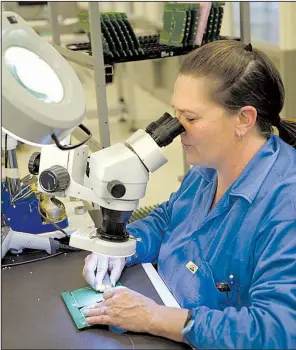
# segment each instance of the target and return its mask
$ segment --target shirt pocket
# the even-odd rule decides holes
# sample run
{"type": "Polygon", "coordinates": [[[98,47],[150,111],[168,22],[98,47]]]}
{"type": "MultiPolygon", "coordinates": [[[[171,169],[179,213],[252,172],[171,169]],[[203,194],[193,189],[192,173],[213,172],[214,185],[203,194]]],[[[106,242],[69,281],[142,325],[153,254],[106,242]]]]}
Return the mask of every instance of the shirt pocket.
{"type": "Polygon", "coordinates": [[[187,292],[184,296],[184,303],[183,307],[188,308],[192,308],[201,306],[205,306],[211,309],[222,310],[226,306],[227,302],[226,293],[218,291],[213,275],[211,268],[207,261],[201,261],[196,272],[193,275],[185,288],[187,292]]]}

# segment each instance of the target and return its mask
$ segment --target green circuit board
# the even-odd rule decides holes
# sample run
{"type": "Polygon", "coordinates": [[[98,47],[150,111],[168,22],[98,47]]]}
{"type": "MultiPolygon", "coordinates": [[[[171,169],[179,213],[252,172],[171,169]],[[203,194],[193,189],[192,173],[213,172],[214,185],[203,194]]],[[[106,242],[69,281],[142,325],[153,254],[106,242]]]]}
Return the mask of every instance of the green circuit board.
{"type": "MultiPolygon", "coordinates": [[[[194,2],[190,3],[182,2],[180,3],[172,2],[170,3],[166,3],[164,7],[163,20],[163,27],[160,36],[159,44],[179,47],[194,46],[194,44],[198,29],[198,25],[200,17],[201,5],[199,2],[194,2]]],[[[211,7],[204,34],[203,32],[203,43],[206,43],[210,41],[218,40],[220,33],[223,16],[223,7],[226,2],[212,2],[211,7]]]]}
{"type": "Polygon", "coordinates": [[[189,43],[189,39],[195,36],[196,31],[197,27],[197,11],[199,7],[199,4],[187,3],[166,3],[164,8],[163,21],[163,28],[160,35],[160,43],[179,47],[182,46],[187,46],[189,43]]]}
{"type": "Polygon", "coordinates": [[[62,292],[61,295],[64,301],[73,320],[76,326],[79,330],[84,329],[90,327],[80,309],[78,305],[72,295],[71,292],[62,292]]]}
{"type": "MultiPolygon", "coordinates": [[[[71,292],[66,291],[61,293],[61,295],[75,324],[78,330],[89,328],[91,326],[87,322],[83,314],[83,308],[100,302],[103,298],[104,293],[98,292],[89,287],[77,289],[71,292]]],[[[117,287],[122,285],[119,281],[116,285],[117,287]]]]}
{"type": "Polygon", "coordinates": [[[175,46],[182,46],[183,41],[186,29],[187,29],[187,12],[184,6],[180,7],[176,6],[176,8],[171,6],[173,4],[166,4],[163,16],[163,28],[160,34],[160,43],[163,44],[175,46]]]}

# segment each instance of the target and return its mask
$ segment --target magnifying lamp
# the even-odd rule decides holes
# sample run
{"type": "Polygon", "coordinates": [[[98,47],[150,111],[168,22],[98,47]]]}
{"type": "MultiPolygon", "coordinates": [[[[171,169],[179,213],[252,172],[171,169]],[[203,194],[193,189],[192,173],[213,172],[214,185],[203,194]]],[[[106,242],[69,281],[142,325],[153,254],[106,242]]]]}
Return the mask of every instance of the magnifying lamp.
{"type": "Polygon", "coordinates": [[[65,148],[60,143],[79,125],[89,136],[83,143],[90,139],[90,133],[81,123],[85,116],[86,110],[86,100],[82,85],[73,69],[65,59],[48,43],[32,30],[22,18],[13,12],[2,12],[2,101],[3,105],[2,126],[4,132],[22,142],[39,147],[55,143],[60,148],[65,148]]]}

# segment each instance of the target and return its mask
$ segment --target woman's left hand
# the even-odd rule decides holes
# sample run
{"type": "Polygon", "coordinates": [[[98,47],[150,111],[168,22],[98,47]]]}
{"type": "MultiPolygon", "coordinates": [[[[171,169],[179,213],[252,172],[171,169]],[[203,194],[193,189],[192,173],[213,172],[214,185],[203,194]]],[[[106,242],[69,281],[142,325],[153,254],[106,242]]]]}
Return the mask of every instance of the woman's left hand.
{"type": "Polygon", "coordinates": [[[151,323],[153,322],[153,318],[157,311],[159,306],[155,301],[125,287],[118,287],[107,290],[104,294],[104,301],[97,304],[88,310],[84,312],[84,314],[89,325],[101,324],[114,326],[119,328],[136,332],[149,332],[151,323]]]}

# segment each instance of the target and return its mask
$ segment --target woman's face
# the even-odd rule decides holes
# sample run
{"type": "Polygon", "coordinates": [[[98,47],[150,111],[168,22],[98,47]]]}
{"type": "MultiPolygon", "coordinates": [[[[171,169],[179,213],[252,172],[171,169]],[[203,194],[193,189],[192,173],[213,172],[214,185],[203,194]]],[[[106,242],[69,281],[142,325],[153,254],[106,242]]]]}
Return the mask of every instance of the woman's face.
{"type": "Polygon", "coordinates": [[[179,75],[175,83],[174,92],[172,99],[172,105],[175,110],[176,116],[182,124],[186,130],[181,136],[181,140],[185,151],[187,155],[187,160],[189,164],[213,168],[217,168],[222,165],[225,158],[231,155],[237,142],[235,134],[235,125],[238,119],[234,116],[230,116],[223,108],[210,99],[210,95],[204,78],[197,78],[185,75],[179,75]]]}

